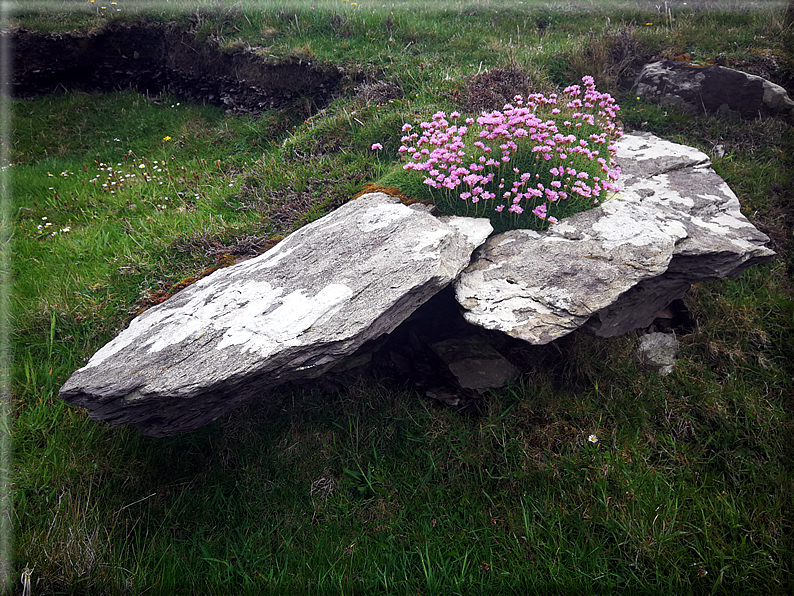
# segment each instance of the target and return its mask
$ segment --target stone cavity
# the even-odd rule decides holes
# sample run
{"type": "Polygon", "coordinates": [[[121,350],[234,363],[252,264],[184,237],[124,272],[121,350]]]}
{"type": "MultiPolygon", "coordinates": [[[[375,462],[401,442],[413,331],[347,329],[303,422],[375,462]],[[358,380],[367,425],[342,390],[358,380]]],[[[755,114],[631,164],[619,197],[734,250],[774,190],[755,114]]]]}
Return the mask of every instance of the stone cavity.
{"type": "Polygon", "coordinates": [[[770,259],[775,253],[763,245],[770,240],[741,215],[739,200],[722,179],[712,170],[708,157],[696,149],[668,142],[646,133],[627,134],[617,142],[617,161],[621,165],[623,190],[597,208],[565,219],[543,233],[520,229],[492,236],[475,254],[471,265],[461,274],[454,288],[468,322],[499,331],[534,344],[546,344],[578,328],[608,338],[651,325],[658,312],[675,300],[681,298],[693,283],[740,274],[746,267],[770,259]]]}
{"type": "Polygon", "coordinates": [[[317,377],[370,340],[391,332],[423,303],[454,280],[470,260],[472,251],[493,231],[487,219],[453,218],[448,224],[383,193],[372,193],[350,202],[326,216],[296,231],[263,255],[213,273],[135,318],[128,328],[101,349],[61,387],[61,398],[89,409],[90,418],[116,424],[133,424],[146,435],[158,437],[195,429],[273,387],[288,381],[317,377]]]}
{"type": "Polygon", "coordinates": [[[634,91],[637,95],[665,104],[671,104],[696,113],[705,113],[727,117],[756,118],[760,116],[791,116],[794,112],[794,103],[784,88],[761,77],[717,65],[701,67],[680,62],[665,60],[646,65],[635,80],[634,91]]]}

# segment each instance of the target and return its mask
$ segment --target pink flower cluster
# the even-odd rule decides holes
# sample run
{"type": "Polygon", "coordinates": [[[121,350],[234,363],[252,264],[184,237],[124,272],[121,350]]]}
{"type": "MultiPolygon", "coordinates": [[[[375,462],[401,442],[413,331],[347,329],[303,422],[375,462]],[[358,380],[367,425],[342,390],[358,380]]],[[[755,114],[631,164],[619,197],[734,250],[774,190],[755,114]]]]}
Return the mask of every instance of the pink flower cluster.
{"type": "Polygon", "coordinates": [[[528,208],[540,220],[557,221],[550,213],[555,203],[573,198],[587,199],[590,205],[597,203],[602,191],[617,191],[614,181],[618,179],[620,170],[614,159],[614,140],[623,134],[614,121],[619,108],[610,95],[596,91],[592,77],[583,77],[584,90],[578,85],[567,87],[561,97],[556,94],[533,94],[526,98],[514,96],[515,105],[505,105],[502,111],[484,112],[475,120],[469,117],[462,122],[458,111],[447,115],[439,110],[429,122],[421,122],[418,132],[409,124],[403,125],[400,152],[409,159],[402,168],[423,173],[425,184],[474,205],[485,205],[500,213],[505,210],[518,216],[528,208]]]}

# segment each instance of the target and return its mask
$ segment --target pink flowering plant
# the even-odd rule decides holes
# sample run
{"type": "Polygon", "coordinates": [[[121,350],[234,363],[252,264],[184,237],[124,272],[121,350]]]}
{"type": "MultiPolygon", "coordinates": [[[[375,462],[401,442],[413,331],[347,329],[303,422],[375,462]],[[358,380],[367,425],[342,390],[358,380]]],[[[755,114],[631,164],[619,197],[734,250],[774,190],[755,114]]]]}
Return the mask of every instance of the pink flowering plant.
{"type": "Polygon", "coordinates": [[[442,213],[490,218],[496,231],[519,228],[543,229],[562,218],[593,207],[619,189],[614,185],[621,172],[614,158],[614,141],[622,135],[622,129],[614,122],[619,108],[612,96],[597,91],[592,77],[583,77],[584,88],[576,85],[565,88],[561,96],[533,94],[525,98],[518,96],[500,111],[484,112],[476,119],[463,117],[456,111],[448,115],[440,110],[416,129],[410,124],[403,124],[400,152],[403,157],[402,170],[386,176],[380,184],[401,187],[397,180],[406,173],[415,181],[421,176],[422,187],[405,182],[418,197],[432,199],[442,213]]]}

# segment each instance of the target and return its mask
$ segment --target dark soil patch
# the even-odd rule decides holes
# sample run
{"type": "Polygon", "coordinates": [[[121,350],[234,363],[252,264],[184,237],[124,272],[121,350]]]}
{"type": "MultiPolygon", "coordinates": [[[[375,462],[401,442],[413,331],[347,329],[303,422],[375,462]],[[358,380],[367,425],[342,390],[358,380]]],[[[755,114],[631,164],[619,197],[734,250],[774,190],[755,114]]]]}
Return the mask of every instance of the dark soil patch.
{"type": "Polygon", "coordinates": [[[259,48],[243,47],[221,48],[213,38],[198,41],[194,32],[179,25],[143,22],[126,24],[112,22],[100,30],[59,33],[44,33],[23,29],[6,30],[13,48],[11,91],[18,98],[66,90],[105,92],[133,87],[142,94],[157,95],[165,91],[188,101],[205,102],[224,107],[229,111],[251,113],[303,103],[309,113],[325,106],[340,86],[345,76],[343,69],[334,65],[320,64],[299,57],[275,58],[259,48]]]}

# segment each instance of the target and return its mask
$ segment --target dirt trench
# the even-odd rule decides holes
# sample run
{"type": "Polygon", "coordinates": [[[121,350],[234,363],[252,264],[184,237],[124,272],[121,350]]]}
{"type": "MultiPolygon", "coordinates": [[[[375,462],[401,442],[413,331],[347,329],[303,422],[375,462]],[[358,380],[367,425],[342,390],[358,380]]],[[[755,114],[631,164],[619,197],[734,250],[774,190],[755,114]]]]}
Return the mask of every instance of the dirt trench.
{"type": "Polygon", "coordinates": [[[43,33],[19,28],[2,31],[2,35],[10,37],[12,52],[12,73],[7,85],[12,95],[21,98],[67,90],[106,92],[130,88],[142,93],[157,96],[164,91],[188,101],[205,102],[224,107],[231,112],[256,113],[302,101],[313,111],[324,107],[339,89],[345,76],[343,69],[335,65],[319,64],[298,57],[276,58],[252,47],[222,48],[211,38],[199,43],[191,30],[172,24],[140,22],[131,24],[111,23],[99,30],[58,33],[43,33]]]}

